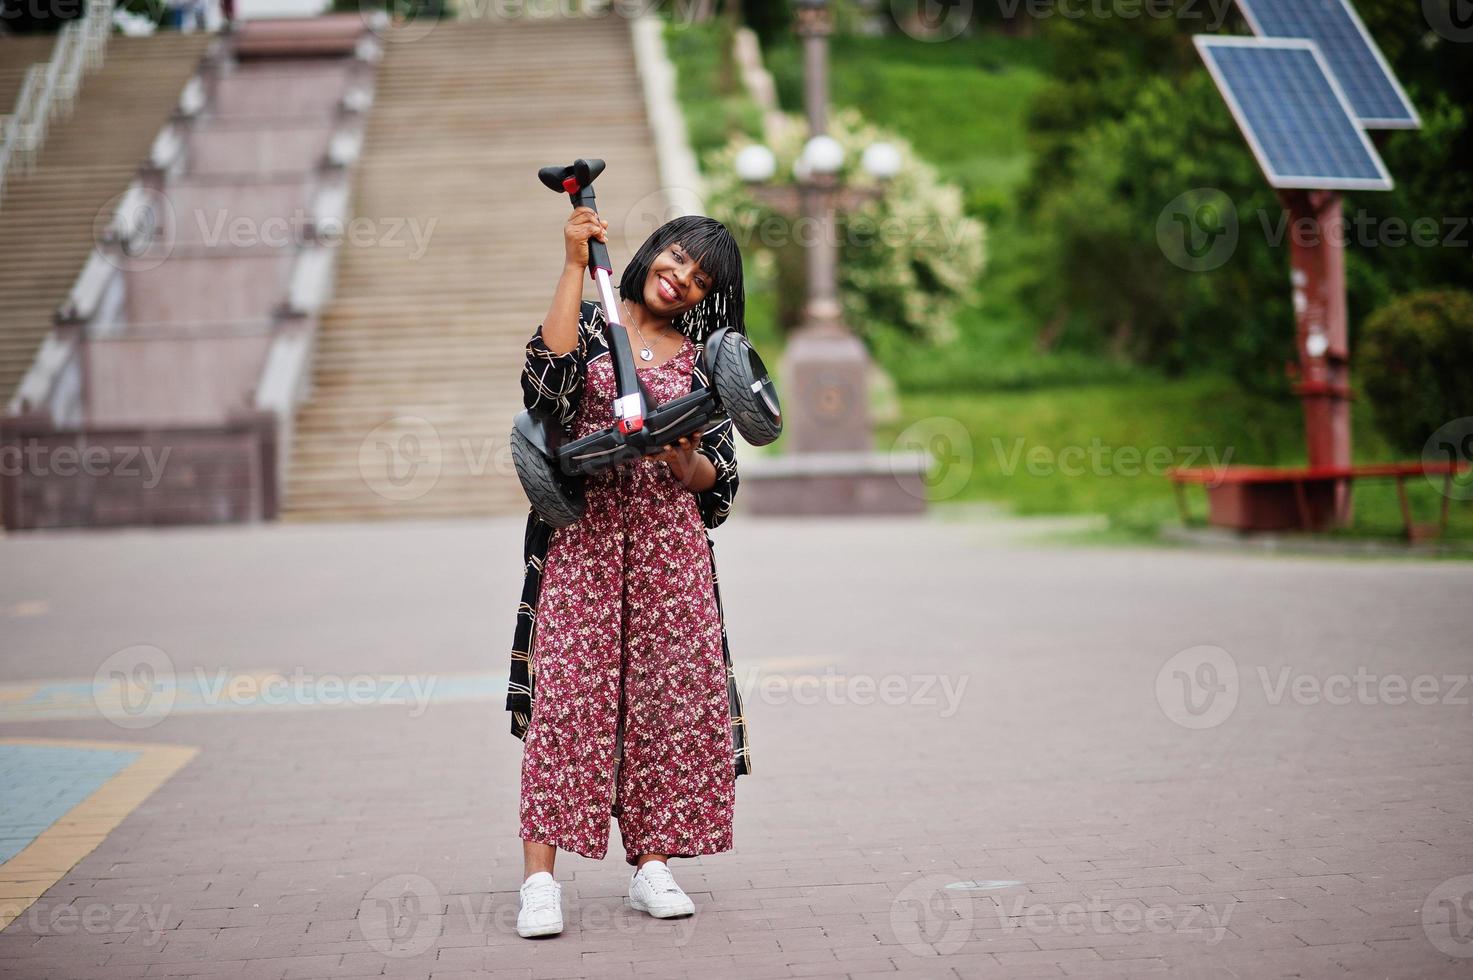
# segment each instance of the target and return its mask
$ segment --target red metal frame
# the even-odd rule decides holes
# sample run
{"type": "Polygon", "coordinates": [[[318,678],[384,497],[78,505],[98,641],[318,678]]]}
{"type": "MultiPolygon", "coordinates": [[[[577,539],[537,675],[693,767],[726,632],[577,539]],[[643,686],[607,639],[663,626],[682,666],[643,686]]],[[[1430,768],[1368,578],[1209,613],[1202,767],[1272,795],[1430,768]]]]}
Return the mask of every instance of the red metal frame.
{"type": "Polygon", "coordinates": [[[1264,467],[1231,467],[1224,470],[1185,468],[1168,470],[1184,525],[1190,520],[1183,488],[1188,484],[1202,484],[1207,492],[1212,524],[1244,530],[1316,530],[1348,523],[1352,484],[1355,479],[1395,478],[1406,537],[1413,541],[1438,537],[1446,528],[1453,478],[1473,470],[1467,462],[1443,462],[1416,462],[1292,468],[1264,467]],[[1442,500],[1437,524],[1417,524],[1412,518],[1405,483],[1408,476],[1443,477],[1442,500]]]}

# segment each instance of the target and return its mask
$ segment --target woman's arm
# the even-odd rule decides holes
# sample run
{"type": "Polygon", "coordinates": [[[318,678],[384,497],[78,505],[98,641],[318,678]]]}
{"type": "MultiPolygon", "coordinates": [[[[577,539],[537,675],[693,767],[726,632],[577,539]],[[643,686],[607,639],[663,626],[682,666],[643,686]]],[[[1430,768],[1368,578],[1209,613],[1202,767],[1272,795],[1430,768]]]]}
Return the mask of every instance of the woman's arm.
{"type": "Polygon", "coordinates": [[[540,332],[547,350],[554,355],[569,353],[580,345],[579,330],[579,309],[582,295],[584,270],[576,265],[565,265],[559,278],[549,310],[540,327],[540,332]]]}
{"type": "Polygon", "coordinates": [[[575,209],[565,225],[565,264],[557,284],[552,302],[541,328],[546,346],[554,354],[566,353],[579,346],[578,323],[583,284],[582,279],[589,262],[589,239],[596,236],[601,242],[607,239],[607,222],[599,217],[591,208],[584,206],[575,209]]]}
{"type": "MultiPolygon", "coordinates": [[[[575,419],[584,379],[587,340],[581,313],[582,278],[588,262],[588,240],[592,237],[606,238],[606,223],[587,207],[576,209],[565,226],[565,262],[547,316],[526,345],[526,357],[521,375],[524,406],[536,416],[553,418],[566,429],[575,419]]],[[[601,316],[595,312],[593,320],[601,322],[601,316]]]]}
{"type": "Polygon", "coordinates": [[[705,526],[714,529],[724,522],[730,513],[739,484],[735,447],[736,437],[732,421],[728,417],[704,433],[693,454],[702,460],[705,466],[709,466],[714,476],[711,484],[703,489],[694,486],[698,506],[705,526]]]}

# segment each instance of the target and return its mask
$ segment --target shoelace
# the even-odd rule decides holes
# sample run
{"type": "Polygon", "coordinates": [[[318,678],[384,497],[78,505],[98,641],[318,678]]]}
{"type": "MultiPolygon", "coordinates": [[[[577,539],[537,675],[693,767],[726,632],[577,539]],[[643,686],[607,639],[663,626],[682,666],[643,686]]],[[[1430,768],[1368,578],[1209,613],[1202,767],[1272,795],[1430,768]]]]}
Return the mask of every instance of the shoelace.
{"type": "Polygon", "coordinates": [[[673,878],[672,874],[666,866],[651,864],[646,865],[641,872],[654,890],[658,892],[672,893],[681,891],[673,878]]]}
{"type": "Polygon", "coordinates": [[[523,889],[523,906],[529,910],[538,911],[558,908],[560,887],[557,881],[539,883],[523,889]]]}

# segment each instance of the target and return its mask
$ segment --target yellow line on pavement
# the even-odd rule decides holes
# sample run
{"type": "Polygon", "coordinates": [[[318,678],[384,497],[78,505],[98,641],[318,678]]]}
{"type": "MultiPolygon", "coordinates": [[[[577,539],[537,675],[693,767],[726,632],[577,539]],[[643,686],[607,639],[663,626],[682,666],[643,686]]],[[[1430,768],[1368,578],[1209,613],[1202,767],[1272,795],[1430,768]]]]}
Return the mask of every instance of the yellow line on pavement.
{"type": "Polygon", "coordinates": [[[8,861],[0,865],[0,931],[17,918],[84,857],[91,853],[127,815],[200,752],[199,747],[104,741],[31,738],[5,738],[3,744],[114,751],[137,751],[139,757],[66,813],[8,861]]]}

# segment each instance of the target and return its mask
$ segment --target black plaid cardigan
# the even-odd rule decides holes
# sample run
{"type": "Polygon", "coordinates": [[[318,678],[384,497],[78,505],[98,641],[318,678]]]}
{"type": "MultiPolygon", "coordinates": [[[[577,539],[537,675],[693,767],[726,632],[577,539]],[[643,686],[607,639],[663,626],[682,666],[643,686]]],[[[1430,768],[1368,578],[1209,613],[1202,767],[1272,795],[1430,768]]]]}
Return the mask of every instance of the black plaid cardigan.
{"type": "MultiPolygon", "coordinates": [[[[606,319],[601,306],[584,300],[579,307],[579,342],[573,350],[559,355],[550,350],[543,339],[541,324],[526,346],[526,359],[521,376],[525,407],[538,416],[555,418],[565,429],[570,429],[577,414],[589,362],[610,353],[604,333],[606,319]]],[[[721,624],[722,649],[726,667],[735,777],[752,771],[746,722],[729,648],[716,571],[713,542],[709,532],[727,520],[739,482],[731,420],[725,419],[704,434],[696,451],[712,461],[717,479],[711,488],[695,493],[710,555],[714,593],[721,624]]],[[[543,567],[553,528],[529,508],[524,540],[524,585],[518,609],[512,650],[506,708],[511,714],[511,732],[517,739],[525,739],[535,700],[535,666],[530,660],[543,567]]],[[[696,341],[692,391],[710,386],[703,362],[704,342],[696,341]]]]}

